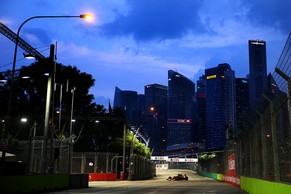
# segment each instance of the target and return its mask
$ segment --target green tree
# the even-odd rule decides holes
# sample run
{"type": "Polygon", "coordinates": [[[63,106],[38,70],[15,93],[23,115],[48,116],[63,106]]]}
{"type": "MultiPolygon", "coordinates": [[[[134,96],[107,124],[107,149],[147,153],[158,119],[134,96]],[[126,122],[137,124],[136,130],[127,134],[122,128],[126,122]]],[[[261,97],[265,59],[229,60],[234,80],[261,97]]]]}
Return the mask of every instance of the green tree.
{"type": "MultiPolygon", "coordinates": [[[[17,133],[19,138],[26,139],[29,133],[25,130],[23,131],[19,131],[20,125],[18,121],[20,117],[24,116],[29,118],[29,125],[32,126],[35,121],[40,125],[37,126],[43,126],[44,119],[48,77],[43,74],[52,70],[51,66],[48,62],[48,60],[41,60],[41,61],[34,63],[29,66],[25,66],[16,71],[14,85],[14,91],[12,101],[11,112],[9,126],[9,132],[14,138],[17,133]],[[29,79],[23,79],[24,76],[29,76],[29,79]]],[[[98,105],[93,102],[94,98],[93,94],[89,94],[89,89],[95,84],[92,75],[82,72],[75,67],[69,66],[65,66],[59,63],[56,63],[55,80],[56,85],[53,88],[52,103],[51,101],[53,111],[50,116],[51,118],[51,124],[55,125],[51,128],[58,128],[60,133],[63,129],[69,118],[71,108],[72,96],[71,90],[75,87],[74,98],[74,115],[83,116],[83,117],[94,114],[98,109],[98,105]],[[62,107],[63,120],[61,122],[62,126],[59,127],[55,124],[58,123],[58,115],[55,111],[62,107]],[[62,102],[60,102],[60,94],[62,91],[62,102]],[[60,85],[63,85],[63,91],[60,90],[60,85]]],[[[11,85],[11,71],[8,71],[3,74],[8,81],[5,83],[0,85],[0,94],[2,98],[1,102],[0,113],[4,119],[7,114],[7,107],[10,87],[11,85]]],[[[68,124],[65,128],[69,128],[68,124]]],[[[38,130],[39,132],[44,130],[38,130]]]]}
{"type": "MultiPolygon", "coordinates": [[[[123,120],[125,113],[118,108],[113,108],[112,112],[108,112],[102,105],[95,106],[94,115],[98,117],[95,117],[101,119],[96,122],[91,120],[87,120],[85,124],[86,131],[81,133],[80,137],[76,143],[74,147],[74,151],[88,151],[109,152],[113,152],[122,154],[122,150],[123,144],[122,145],[124,122],[123,120]]],[[[80,125],[79,128],[80,130],[80,125]]]]}
{"type": "MultiPolygon", "coordinates": [[[[53,138],[69,137],[70,118],[72,98],[72,89],[75,88],[74,93],[74,110],[73,114],[77,121],[73,125],[73,133],[77,136],[73,151],[84,151],[117,152],[122,153],[122,144],[123,132],[124,122],[119,119],[125,117],[124,111],[119,108],[113,108],[109,107],[109,113],[105,107],[94,102],[94,96],[88,92],[94,84],[94,80],[92,75],[82,72],[75,67],[67,66],[57,63],[56,68],[55,81],[56,85],[53,88],[52,103],[52,111],[50,115],[50,129],[53,133],[53,138]],[[61,122],[59,122],[59,115],[56,111],[61,108],[62,112],[61,122]],[[103,118],[97,123],[91,118],[99,118],[103,118]],[[62,100],[60,103],[60,95],[62,91],[62,100]]],[[[52,72],[51,64],[45,60],[34,63],[29,66],[21,67],[17,72],[15,77],[13,99],[13,105],[11,108],[11,124],[9,127],[9,132],[14,138],[27,140],[29,133],[28,129],[36,122],[38,123],[37,135],[42,137],[43,131],[47,88],[47,83],[48,77],[43,74],[49,71],[52,72]],[[19,121],[22,116],[28,117],[28,122],[25,127],[19,121]],[[29,76],[29,79],[23,79],[24,76],[29,76]]],[[[1,102],[0,112],[0,116],[5,116],[7,113],[7,106],[11,81],[11,71],[7,71],[4,75],[8,82],[0,84],[0,94],[3,98],[1,102]]],[[[140,148],[140,145],[136,145],[136,148],[140,148]]]]}
{"type": "Polygon", "coordinates": [[[5,117],[7,113],[9,93],[10,86],[10,82],[8,81],[7,81],[10,76],[11,78],[11,71],[7,71],[5,72],[1,72],[0,75],[0,108],[0,117],[5,117]]]}
{"type": "MultiPolygon", "coordinates": [[[[71,107],[71,90],[75,87],[74,100],[74,111],[80,115],[87,115],[92,113],[95,105],[95,103],[92,103],[94,96],[91,94],[89,94],[89,89],[93,86],[95,81],[92,77],[92,75],[82,72],[75,67],[69,66],[65,66],[61,64],[57,63],[56,65],[55,82],[55,86],[53,86],[53,108],[56,110],[60,105],[59,97],[62,91],[62,105],[62,110],[64,114],[69,114],[71,107]],[[62,90],[61,92],[61,84],[62,86],[62,90]]],[[[45,100],[46,96],[47,80],[48,78],[43,74],[47,72],[46,68],[42,68],[43,65],[40,61],[29,66],[21,68],[19,76],[17,82],[17,86],[18,91],[17,96],[19,97],[18,104],[22,109],[15,113],[22,114],[26,112],[24,111],[29,111],[30,115],[35,115],[44,114],[45,100]],[[29,76],[31,79],[22,79],[23,76],[29,76]],[[33,107],[33,109],[27,109],[27,107],[33,107]]]]}

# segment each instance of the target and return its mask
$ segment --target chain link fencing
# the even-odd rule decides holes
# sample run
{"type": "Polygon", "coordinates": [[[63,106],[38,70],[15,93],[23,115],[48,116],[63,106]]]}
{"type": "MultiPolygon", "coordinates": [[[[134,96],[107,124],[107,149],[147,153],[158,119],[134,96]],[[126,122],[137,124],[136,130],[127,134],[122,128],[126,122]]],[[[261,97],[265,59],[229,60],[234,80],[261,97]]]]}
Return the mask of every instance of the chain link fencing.
{"type": "Polygon", "coordinates": [[[224,151],[216,154],[216,157],[210,160],[204,161],[200,161],[201,165],[200,170],[208,172],[227,174],[229,169],[228,159],[233,155],[235,156],[235,167],[237,175],[278,182],[291,184],[291,100],[291,32],[279,59],[274,73],[269,78],[269,85],[271,89],[271,92],[262,94],[260,104],[249,116],[246,121],[244,128],[238,129],[238,135],[233,139],[229,140],[227,145],[224,151]]]}
{"type": "MultiPolygon", "coordinates": [[[[43,139],[34,138],[30,141],[23,141],[20,149],[17,150],[17,158],[26,164],[27,172],[29,174],[66,174],[70,173],[69,164],[69,144],[60,141],[56,139],[47,141],[47,146],[43,139]],[[53,149],[51,149],[52,141],[53,143],[53,149]],[[44,151],[46,145],[46,152],[44,151]]],[[[121,171],[122,167],[122,156],[118,156],[118,154],[114,153],[88,152],[73,152],[72,156],[71,165],[71,173],[110,173],[108,172],[116,173],[121,171]]]]}

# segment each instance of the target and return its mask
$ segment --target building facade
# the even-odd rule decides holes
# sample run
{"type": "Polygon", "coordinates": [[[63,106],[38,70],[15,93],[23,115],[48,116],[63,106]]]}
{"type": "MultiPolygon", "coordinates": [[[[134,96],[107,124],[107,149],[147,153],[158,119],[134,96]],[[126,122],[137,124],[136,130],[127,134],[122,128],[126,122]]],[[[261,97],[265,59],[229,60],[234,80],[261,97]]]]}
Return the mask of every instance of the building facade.
{"type": "Polygon", "coordinates": [[[206,122],[206,80],[205,75],[202,75],[197,82],[197,86],[196,99],[197,103],[198,121],[198,132],[197,136],[199,140],[205,143],[206,122]]]}
{"type": "Polygon", "coordinates": [[[205,131],[206,148],[209,150],[219,150],[224,149],[227,143],[228,132],[233,132],[236,128],[236,105],[235,82],[235,78],[234,71],[231,70],[230,65],[225,63],[226,64],[220,64],[216,67],[207,69],[205,70],[206,84],[206,133],[205,131]]]}
{"type": "Polygon", "coordinates": [[[193,127],[192,123],[193,117],[193,100],[195,92],[195,84],[190,80],[184,76],[172,70],[168,70],[168,119],[167,123],[168,129],[168,135],[167,139],[168,151],[171,146],[178,144],[187,144],[193,142],[193,127]]]}
{"type": "Polygon", "coordinates": [[[249,87],[249,106],[251,111],[255,109],[257,105],[259,107],[260,107],[262,102],[262,94],[267,88],[267,74],[266,53],[266,42],[264,41],[254,40],[250,40],[248,41],[249,53],[249,81],[248,79],[249,87]]]}
{"type": "Polygon", "coordinates": [[[114,107],[118,107],[125,111],[127,121],[129,121],[132,125],[136,125],[138,121],[142,114],[144,105],[145,104],[141,104],[144,103],[144,95],[141,95],[136,92],[137,91],[121,90],[120,88],[116,87],[115,88],[114,103],[114,107]]]}
{"type": "Polygon", "coordinates": [[[149,115],[150,117],[145,124],[146,130],[147,128],[147,133],[149,140],[149,146],[153,152],[152,154],[155,155],[160,155],[166,149],[167,127],[167,86],[165,86],[158,84],[148,84],[150,85],[146,85],[144,89],[145,93],[145,114],[149,115]]]}
{"type": "Polygon", "coordinates": [[[237,133],[233,135],[235,136],[235,137],[244,130],[247,130],[249,127],[249,123],[248,119],[249,115],[249,91],[248,82],[246,78],[237,78],[235,79],[236,85],[236,105],[237,119],[236,117],[237,125],[237,133]]]}

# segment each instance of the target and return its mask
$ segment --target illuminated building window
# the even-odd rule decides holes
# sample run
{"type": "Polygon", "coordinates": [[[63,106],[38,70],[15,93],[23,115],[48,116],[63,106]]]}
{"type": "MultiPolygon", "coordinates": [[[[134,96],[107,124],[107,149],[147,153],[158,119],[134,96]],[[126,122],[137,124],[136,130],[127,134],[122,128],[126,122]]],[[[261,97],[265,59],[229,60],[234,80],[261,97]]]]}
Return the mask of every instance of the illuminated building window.
{"type": "Polygon", "coordinates": [[[205,78],[207,79],[211,79],[216,78],[216,75],[210,75],[205,78]]]}

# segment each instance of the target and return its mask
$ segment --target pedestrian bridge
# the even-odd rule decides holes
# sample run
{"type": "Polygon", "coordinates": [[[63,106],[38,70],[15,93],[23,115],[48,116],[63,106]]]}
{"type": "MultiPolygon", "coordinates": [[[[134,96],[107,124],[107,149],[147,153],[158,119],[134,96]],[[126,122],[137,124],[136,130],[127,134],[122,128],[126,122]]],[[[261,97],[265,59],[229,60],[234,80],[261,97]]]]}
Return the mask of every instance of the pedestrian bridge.
{"type": "Polygon", "coordinates": [[[170,158],[167,156],[151,156],[151,160],[154,161],[158,161],[173,162],[191,163],[198,163],[198,158],[170,158]]]}
{"type": "Polygon", "coordinates": [[[171,158],[167,156],[151,156],[151,160],[156,164],[156,169],[160,170],[173,169],[189,169],[196,170],[196,168],[198,164],[198,158],[171,158]]]}

